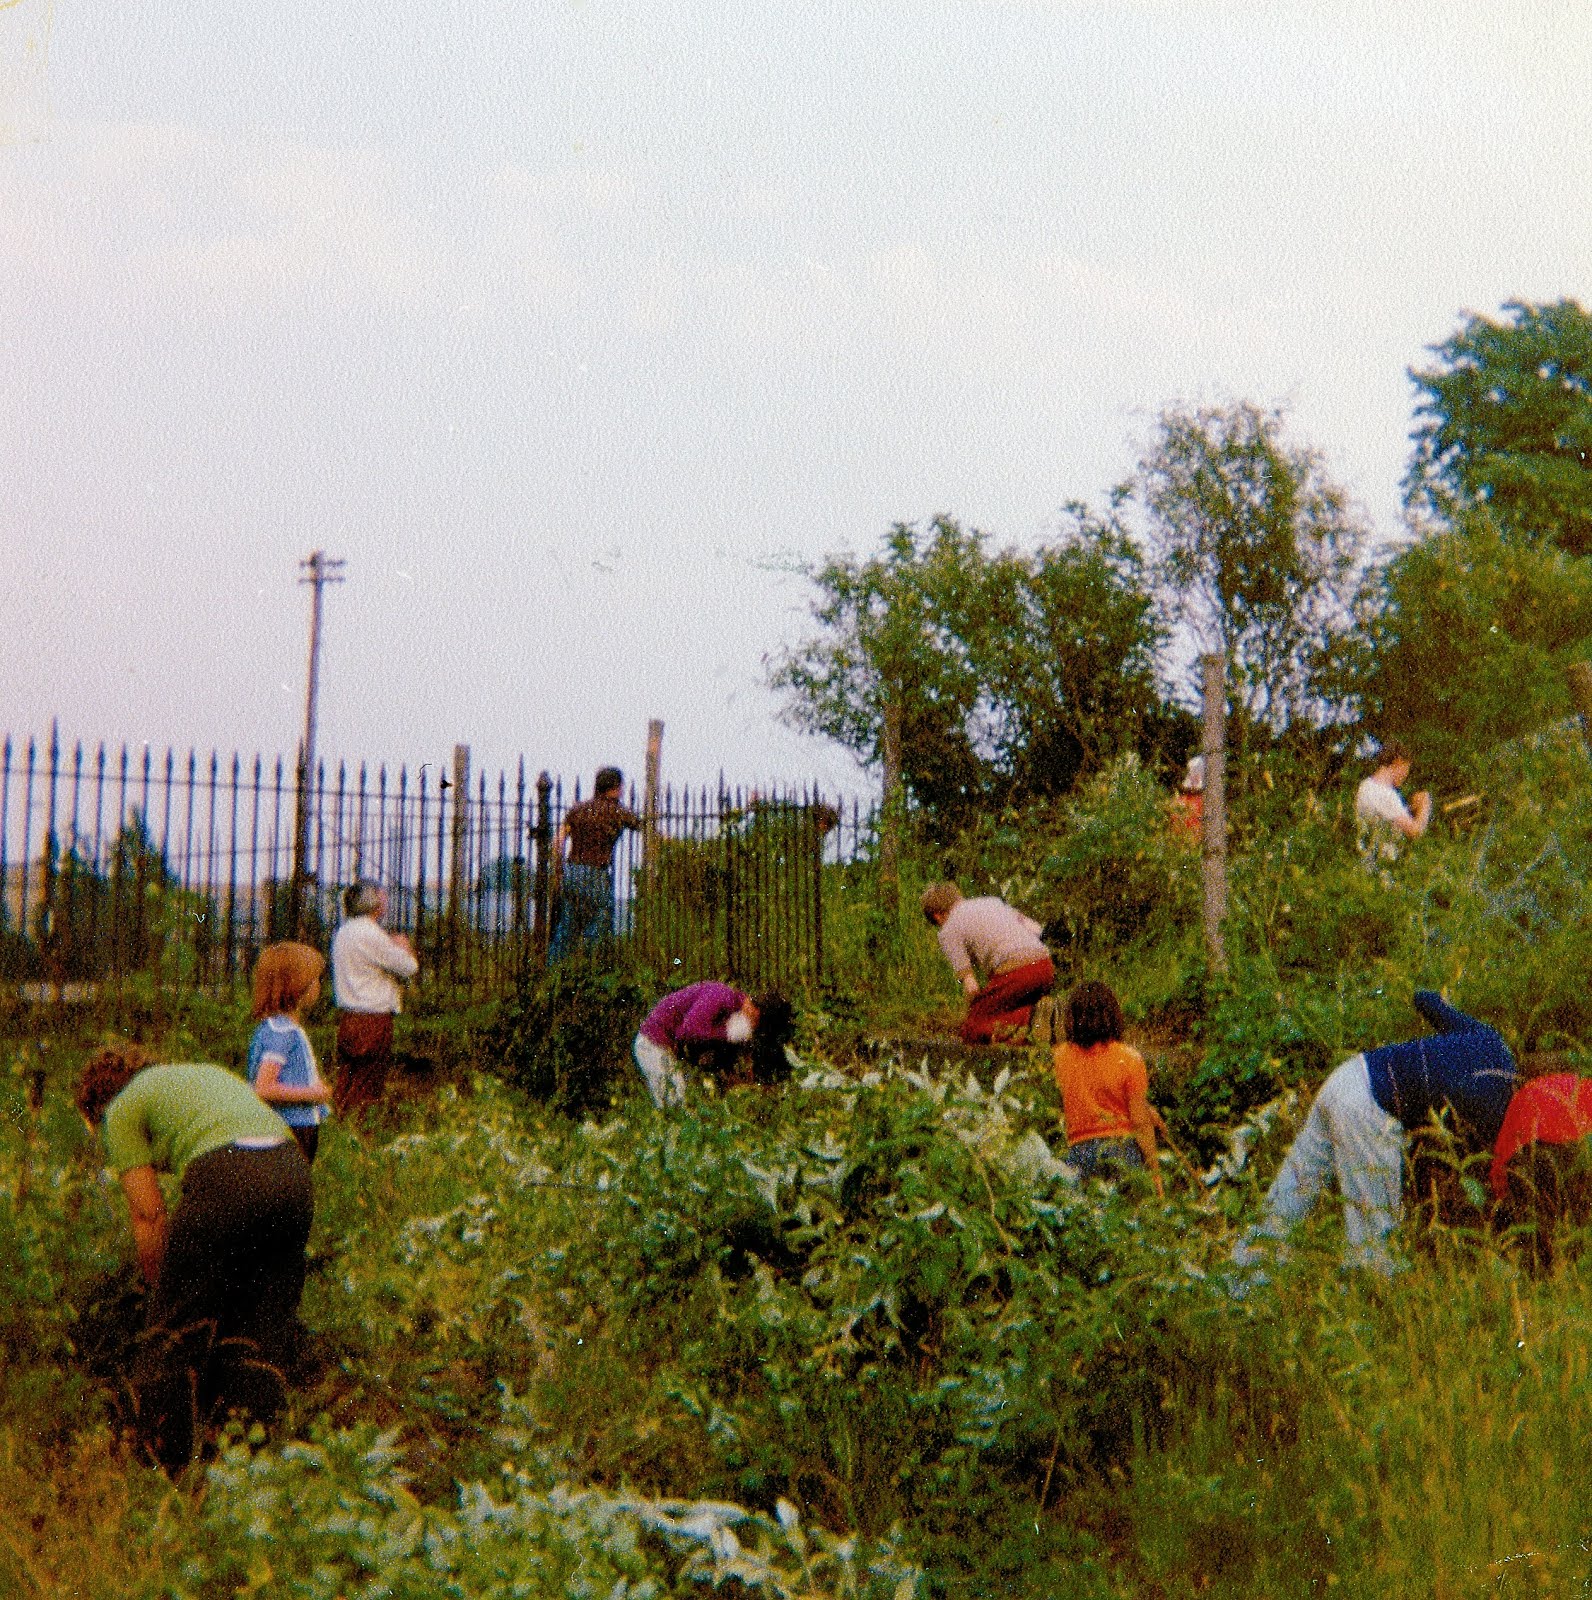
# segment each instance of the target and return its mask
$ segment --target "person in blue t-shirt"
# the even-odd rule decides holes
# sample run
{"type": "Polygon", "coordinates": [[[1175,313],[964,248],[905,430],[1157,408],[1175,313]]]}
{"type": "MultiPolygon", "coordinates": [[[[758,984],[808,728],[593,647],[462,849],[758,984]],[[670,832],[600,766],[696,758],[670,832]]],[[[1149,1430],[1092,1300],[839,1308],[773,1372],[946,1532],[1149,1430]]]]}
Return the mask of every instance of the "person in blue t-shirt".
{"type": "Polygon", "coordinates": [[[1308,1214],[1330,1180],[1335,1178],[1344,1203],[1347,1260],[1388,1274],[1394,1267],[1387,1241],[1400,1216],[1406,1136],[1449,1109],[1454,1132],[1466,1150],[1489,1150],[1497,1136],[1517,1082],[1516,1065],[1499,1032],[1447,1004],[1436,991],[1418,990],[1412,998],[1416,1010],[1435,1031],[1431,1036],[1377,1048],[1345,1060],[1327,1077],[1267,1196],[1265,1220],[1248,1230],[1233,1251],[1236,1264],[1247,1269],[1260,1259],[1259,1240],[1283,1241],[1294,1224],[1308,1214]]]}
{"type": "Polygon", "coordinates": [[[262,949],[253,974],[253,1015],[257,1023],[249,1048],[246,1076],[258,1096],[280,1115],[299,1143],[307,1161],[313,1162],[318,1148],[319,1124],[327,1117],[331,1090],[321,1077],[311,1044],[303,1027],[303,1017],[319,998],[325,961],[319,951],[298,942],[281,942],[262,949]]]}

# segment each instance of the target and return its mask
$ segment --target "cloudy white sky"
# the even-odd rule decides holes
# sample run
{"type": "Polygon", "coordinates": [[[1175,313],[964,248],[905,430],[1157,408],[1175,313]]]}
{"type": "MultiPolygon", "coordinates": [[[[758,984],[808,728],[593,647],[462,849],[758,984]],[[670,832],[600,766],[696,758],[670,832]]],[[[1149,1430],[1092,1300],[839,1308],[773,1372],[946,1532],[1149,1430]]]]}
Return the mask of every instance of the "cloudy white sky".
{"type": "Polygon", "coordinates": [[[1396,536],[1412,398],[1406,371],[1469,310],[1587,293],[1592,259],[1592,16],[1570,3],[1066,3],[1062,0],[479,0],[467,5],[11,0],[0,8],[0,701],[9,730],[271,752],[292,750],[301,722],[308,606],[296,563],[316,546],[347,559],[347,584],[328,593],[320,747],[330,757],[438,761],[461,739],[487,764],[519,755],[572,776],[606,759],[638,767],[647,717],[663,717],[669,776],[858,780],[848,758],[776,726],[761,658],[803,632],[807,591],[790,564],[876,547],[891,523],[949,513],[1017,546],[1047,537],[1067,499],[1097,497],[1129,471],[1157,409],[1173,399],[1282,402],[1387,539],[1396,536]]]}

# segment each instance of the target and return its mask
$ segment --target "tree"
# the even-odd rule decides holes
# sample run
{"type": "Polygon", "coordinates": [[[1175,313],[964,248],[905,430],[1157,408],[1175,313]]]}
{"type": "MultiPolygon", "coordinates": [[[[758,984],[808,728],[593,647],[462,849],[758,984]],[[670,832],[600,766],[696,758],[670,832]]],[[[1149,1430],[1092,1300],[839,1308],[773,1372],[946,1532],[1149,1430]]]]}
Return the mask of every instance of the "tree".
{"type": "Polygon", "coordinates": [[[1410,374],[1419,392],[1413,457],[1404,488],[1412,517],[1451,520],[1466,509],[1487,508],[1505,535],[1530,541],[1548,541],[1577,556],[1592,553],[1592,317],[1571,299],[1548,304],[1506,303],[1502,321],[1471,314],[1453,337],[1432,348],[1437,364],[1410,374]]]}
{"type": "Polygon", "coordinates": [[[864,561],[839,556],[806,573],[819,591],[811,611],[819,632],[771,661],[770,682],[787,693],[785,716],[794,726],[834,739],[870,766],[882,761],[885,705],[893,694],[901,706],[903,780],[918,803],[952,830],[976,807],[1001,804],[1016,793],[1059,794],[1121,750],[1151,744],[1166,734],[1167,714],[1155,687],[1154,664],[1161,637],[1137,552],[1113,514],[1103,519],[1075,505],[1065,537],[1034,554],[990,553],[984,535],[941,516],[924,531],[902,524],[891,530],[883,554],[864,561]]]}
{"type": "Polygon", "coordinates": [[[1477,513],[1398,552],[1368,583],[1343,688],[1358,701],[1365,724],[1383,736],[1396,735],[1409,744],[1425,776],[1441,787],[1464,784],[1476,758],[1486,748],[1570,714],[1564,667],[1585,655],[1592,636],[1592,567],[1547,544],[1530,545],[1505,535],[1490,518],[1477,513]]]}
{"type": "Polygon", "coordinates": [[[1274,738],[1296,722],[1314,726],[1333,717],[1320,670],[1338,635],[1348,626],[1366,528],[1344,490],[1327,479],[1319,453],[1286,440],[1284,413],[1243,402],[1223,407],[1169,407],[1160,414],[1156,442],[1140,463],[1135,485],[1148,517],[1151,570],[1167,623],[1190,634],[1202,650],[1225,654],[1236,694],[1234,742],[1257,730],[1274,738]]]}

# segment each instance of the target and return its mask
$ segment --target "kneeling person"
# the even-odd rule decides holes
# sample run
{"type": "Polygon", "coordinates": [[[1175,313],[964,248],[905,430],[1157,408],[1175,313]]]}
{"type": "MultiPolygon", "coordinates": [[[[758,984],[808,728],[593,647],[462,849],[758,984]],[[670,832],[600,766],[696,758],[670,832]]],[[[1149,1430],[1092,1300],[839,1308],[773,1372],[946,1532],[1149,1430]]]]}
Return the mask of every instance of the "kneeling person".
{"type": "Polygon", "coordinates": [[[1014,1040],[1026,1034],[1036,1003],[1050,992],[1055,978],[1053,961],[1041,937],[1041,924],[993,896],[966,899],[954,883],[940,882],[926,887],[920,901],[925,918],[937,931],[937,942],[971,1003],[959,1031],[962,1042],[972,1045],[1014,1040]]]}

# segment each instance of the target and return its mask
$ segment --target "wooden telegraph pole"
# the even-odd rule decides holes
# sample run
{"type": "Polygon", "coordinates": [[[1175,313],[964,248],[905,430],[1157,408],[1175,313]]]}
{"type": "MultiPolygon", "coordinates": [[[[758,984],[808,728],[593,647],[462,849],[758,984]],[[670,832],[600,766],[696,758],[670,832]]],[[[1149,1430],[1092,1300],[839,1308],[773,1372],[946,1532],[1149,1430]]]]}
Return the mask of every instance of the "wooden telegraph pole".
{"type": "Polygon", "coordinates": [[[1225,809],[1226,696],[1225,689],[1225,657],[1219,653],[1202,656],[1204,790],[1202,855],[1203,875],[1203,924],[1208,959],[1212,973],[1223,974],[1227,969],[1223,926],[1227,915],[1227,835],[1225,809]]]}
{"type": "Polygon", "coordinates": [[[292,892],[292,921],[296,937],[303,939],[307,933],[305,894],[309,873],[311,818],[311,792],[315,774],[319,668],[324,585],[345,582],[342,570],[346,562],[317,550],[299,564],[305,573],[298,582],[312,586],[312,598],[305,724],[299,764],[296,804],[295,852],[292,892]]]}
{"type": "Polygon", "coordinates": [[[898,685],[892,682],[886,684],[883,712],[882,764],[883,768],[878,865],[878,886],[879,904],[894,931],[898,929],[900,906],[899,855],[902,800],[902,703],[898,685]]]}

